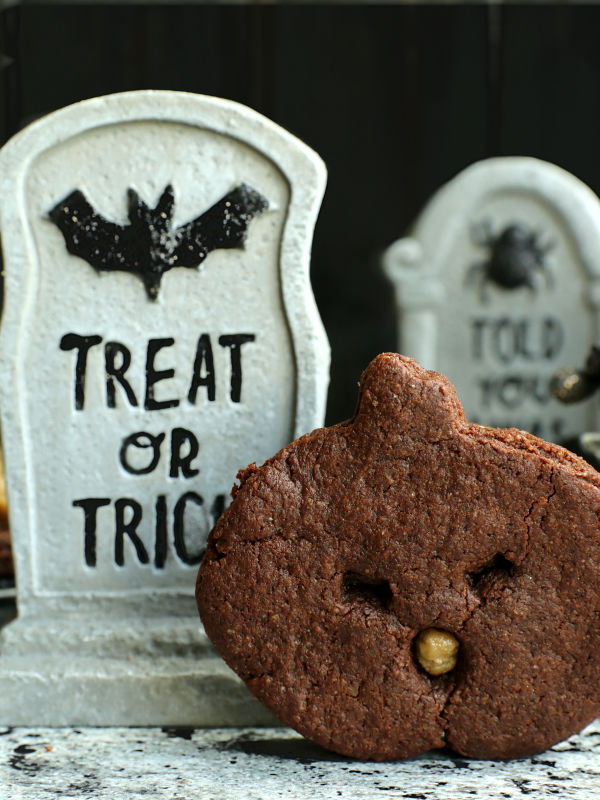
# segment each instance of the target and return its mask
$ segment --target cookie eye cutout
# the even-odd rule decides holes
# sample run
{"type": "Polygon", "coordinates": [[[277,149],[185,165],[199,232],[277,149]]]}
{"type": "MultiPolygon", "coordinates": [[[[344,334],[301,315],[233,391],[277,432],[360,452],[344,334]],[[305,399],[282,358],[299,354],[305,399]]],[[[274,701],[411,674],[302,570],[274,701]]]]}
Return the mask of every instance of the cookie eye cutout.
{"type": "Polygon", "coordinates": [[[476,590],[481,587],[484,582],[488,582],[494,578],[505,578],[512,577],[514,570],[514,563],[501,553],[497,553],[489,562],[467,574],[472,586],[476,590]]]}
{"type": "Polygon", "coordinates": [[[342,595],[345,602],[367,604],[379,609],[387,610],[389,607],[393,598],[393,593],[389,581],[377,579],[349,571],[344,574],[342,585],[342,595]]]}

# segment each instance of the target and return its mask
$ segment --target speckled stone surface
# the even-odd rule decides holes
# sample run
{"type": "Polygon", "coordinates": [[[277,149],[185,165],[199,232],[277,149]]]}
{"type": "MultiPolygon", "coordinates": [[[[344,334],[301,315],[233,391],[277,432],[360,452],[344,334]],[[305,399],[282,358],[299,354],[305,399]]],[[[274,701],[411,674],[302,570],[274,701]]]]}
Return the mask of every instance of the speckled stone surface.
{"type": "Polygon", "coordinates": [[[2,800],[60,800],[144,798],[150,800],[277,800],[290,797],[296,800],[397,798],[459,800],[467,798],[559,798],[563,800],[600,798],[600,722],[596,722],[577,736],[534,758],[500,762],[468,760],[443,752],[391,763],[360,762],[341,757],[317,747],[287,728],[242,729],[110,728],[65,729],[35,728],[0,729],[0,785],[2,800]]]}

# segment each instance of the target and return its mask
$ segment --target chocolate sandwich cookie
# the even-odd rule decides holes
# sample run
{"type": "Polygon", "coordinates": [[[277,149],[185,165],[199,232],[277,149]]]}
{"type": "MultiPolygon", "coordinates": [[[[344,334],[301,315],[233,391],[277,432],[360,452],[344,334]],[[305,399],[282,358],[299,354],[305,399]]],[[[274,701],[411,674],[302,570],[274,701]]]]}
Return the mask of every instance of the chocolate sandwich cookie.
{"type": "Polygon", "coordinates": [[[563,449],[519,431],[490,429],[468,423],[449,381],[397,354],[382,354],[363,373],[357,410],[352,420],[308,434],[285,448],[259,468],[252,465],[240,474],[233,501],[211,533],[196,587],[201,619],[218,652],[264,704],[283,721],[317,743],[349,756],[380,760],[406,757],[445,745],[466,756],[482,758],[520,757],[538,752],[576,732],[600,714],[600,476],[582,460],[563,449]]]}

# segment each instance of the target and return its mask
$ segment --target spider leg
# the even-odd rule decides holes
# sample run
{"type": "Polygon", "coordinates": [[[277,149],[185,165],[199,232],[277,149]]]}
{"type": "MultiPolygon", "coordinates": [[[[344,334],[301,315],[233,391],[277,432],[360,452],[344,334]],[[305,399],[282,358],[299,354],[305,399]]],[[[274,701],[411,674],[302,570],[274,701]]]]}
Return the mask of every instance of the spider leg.
{"type": "Polygon", "coordinates": [[[538,246],[542,255],[546,254],[548,252],[553,249],[556,245],[556,240],[554,239],[550,239],[546,244],[538,246]]]}
{"type": "Polygon", "coordinates": [[[494,237],[490,220],[487,218],[471,225],[470,232],[471,238],[474,243],[479,246],[486,247],[493,243],[494,237]]]}
{"type": "Polygon", "coordinates": [[[474,264],[470,267],[468,271],[465,279],[465,283],[467,286],[471,286],[477,282],[485,271],[485,262],[482,261],[474,264]]]}
{"type": "Polygon", "coordinates": [[[465,284],[470,287],[476,285],[480,298],[483,302],[487,302],[488,297],[487,292],[487,262],[481,261],[471,266],[468,271],[465,280],[465,284]]]}
{"type": "Polygon", "coordinates": [[[524,282],[527,287],[530,291],[533,296],[537,295],[540,288],[539,282],[537,276],[532,272],[527,275],[524,282]]]}
{"type": "MultiPolygon", "coordinates": [[[[555,284],[553,272],[552,271],[547,264],[542,261],[536,265],[536,270],[540,272],[544,276],[546,283],[546,288],[550,290],[554,288],[555,284]]],[[[534,277],[530,275],[529,277],[532,281],[534,277]]]]}
{"type": "Polygon", "coordinates": [[[483,304],[487,304],[489,301],[489,284],[488,279],[486,274],[483,274],[480,280],[480,299],[483,304]]]}

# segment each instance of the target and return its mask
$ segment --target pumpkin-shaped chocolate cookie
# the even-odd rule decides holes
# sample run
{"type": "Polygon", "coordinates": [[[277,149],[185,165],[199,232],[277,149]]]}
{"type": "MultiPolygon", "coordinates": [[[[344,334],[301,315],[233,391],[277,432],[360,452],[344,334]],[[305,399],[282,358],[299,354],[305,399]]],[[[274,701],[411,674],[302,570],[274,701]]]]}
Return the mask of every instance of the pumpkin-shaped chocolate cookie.
{"type": "Polygon", "coordinates": [[[515,430],[496,430],[468,424],[448,380],[397,354],[384,354],[375,359],[363,375],[357,411],[353,420],[303,436],[258,468],[247,468],[232,503],[211,534],[198,579],[197,598],[202,621],[218,652],[277,717],[321,745],[351,756],[381,760],[404,757],[446,745],[465,756],[510,758],[539,752],[582,728],[600,712],[600,476],[581,460],[561,448],[515,430]]]}

